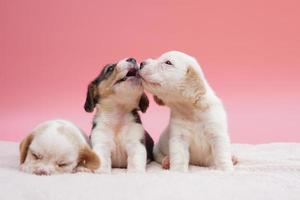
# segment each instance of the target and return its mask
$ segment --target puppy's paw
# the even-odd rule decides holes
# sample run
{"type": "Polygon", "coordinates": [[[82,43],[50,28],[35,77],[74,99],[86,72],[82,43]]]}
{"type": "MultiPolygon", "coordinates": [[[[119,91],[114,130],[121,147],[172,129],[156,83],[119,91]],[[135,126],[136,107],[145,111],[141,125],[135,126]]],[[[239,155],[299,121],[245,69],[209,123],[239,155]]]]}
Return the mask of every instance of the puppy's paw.
{"type": "Polygon", "coordinates": [[[111,172],[111,168],[97,168],[99,169],[95,170],[95,173],[100,174],[110,174],[111,172]]]}
{"type": "Polygon", "coordinates": [[[215,167],[217,170],[227,171],[230,172],[234,170],[233,165],[232,163],[227,163],[229,164],[222,164],[215,167]]]}
{"type": "Polygon", "coordinates": [[[127,172],[130,173],[145,173],[146,171],[146,169],[144,168],[140,168],[142,169],[128,169],[127,172]]]}
{"type": "Polygon", "coordinates": [[[93,173],[94,171],[85,167],[79,166],[80,167],[76,167],[73,171],[73,173],[83,172],[88,173],[93,173]]]}
{"type": "Polygon", "coordinates": [[[169,156],[165,156],[162,161],[162,165],[161,163],[163,169],[170,169],[170,161],[169,156]]]}

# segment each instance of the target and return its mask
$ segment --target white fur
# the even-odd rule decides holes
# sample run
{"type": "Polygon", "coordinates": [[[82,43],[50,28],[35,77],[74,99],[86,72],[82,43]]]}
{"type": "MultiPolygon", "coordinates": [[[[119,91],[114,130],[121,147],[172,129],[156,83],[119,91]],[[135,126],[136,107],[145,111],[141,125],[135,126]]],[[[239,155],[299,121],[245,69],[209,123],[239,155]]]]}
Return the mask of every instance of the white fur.
{"type": "MultiPolygon", "coordinates": [[[[91,140],[94,151],[96,152],[101,159],[101,165],[97,172],[100,173],[110,173],[112,167],[125,168],[127,167],[128,171],[133,172],[143,172],[145,171],[147,156],[145,146],[140,142],[144,137],[144,129],[142,125],[135,122],[135,120],[131,113],[133,109],[137,108],[140,97],[143,93],[143,89],[140,80],[134,77],[132,77],[121,83],[116,84],[109,89],[114,90],[114,94],[104,98],[100,96],[100,102],[96,105],[97,111],[93,121],[96,123],[96,127],[92,131],[91,136],[91,140]]],[[[122,73],[117,76],[120,78],[124,77],[131,67],[137,67],[128,62],[124,59],[117,64],[116,69],[122,73]]]]}
{"type": "Polygon", "coordinates": [[[60,173],[65,172],[72,172],[77,165],[80,147],[83,145],[87,145],[87,142],[81,130],[72,123],[68,121],[58,119],[44,122],[40,124],[32,130],[33,138],[28,150],[25,162],[20,165],[20,169],[23,171],[40,175],[48,175],[60,173]],[[68,133],[73,135],[72,139],[68,136],[63,132],[60,128],[65,129],[68,133]],[[62,168],[58,167],[58,164],[62,164],[67,163],[68,165],[62,168]],[[41,158],[36,160],[32,154],[33,153],[41,158]]]}
{"type": "Polygon", "coordinates": [[[154,148],[154,156],[156,161],[160,163],[166,155],[170,155],[170,169],[173,170],[187,172],[189,163],[195,165],[214,166],[218,169],[225,170],[233,170],[233,166],[231,158],[230,140],[228,134],[226,113],[221,102],[207,82],[199,65],[194,58],[181,52],[172,51],[164,54],[157,59],[149,59],[145,61],[144,67],[140,70],[140,74],[143,80],[143,85],[145,89],[157,96],[171,109],[171,115],[169,124],[161,136],[158,143],[154,148]],[[206,92],[205,94],[201,95],[198,86],[191,85],[187,85],[186,81],[187,77],[187,71],[190,67],[194,70],[202,81],[206,92]],[[168,65],[166,61],[170,61],[173,65],[168,65]]]}

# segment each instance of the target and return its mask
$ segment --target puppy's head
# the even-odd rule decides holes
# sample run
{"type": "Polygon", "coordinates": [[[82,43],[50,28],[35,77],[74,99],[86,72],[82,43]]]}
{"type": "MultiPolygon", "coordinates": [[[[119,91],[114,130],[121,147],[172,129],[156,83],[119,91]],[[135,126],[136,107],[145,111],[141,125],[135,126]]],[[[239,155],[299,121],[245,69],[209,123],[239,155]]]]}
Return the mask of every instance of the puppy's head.
{"type": "Polygon", "coordinates": [[[143,89],[141,81],[137,76],[138,66],[134,58],[128,58],[122,60],[117,63],[113,64],[109,64],[104,67],[99,75],[88,85],[88,89],[85,103],[84,107],[87,112],[92,112],[97,104],[98,105],[102,102],[120,104],[126,106],[135,104],[141,111],[145,112],[148,106],[148,101],[147,96],[143,93],[143,89]]]}
{"type": "Polygon", "coordinates": [[[88,170],[92,171],[97,169],[100,164],[99,157],[95,154],[84,140],[83,136],[80,136],[77,129],[65,124],[61,124],[52,121],[52,122],[45,123],[39,126],[20,143],[20,170],[38,175],[48,175],[64,173],[70,173],[76,171],[77,166],[84,167],[88,170]]]}
{"type": "Polygon", "coordinates": [[[142,80],[142,83],[145,89],[155,95],[154,99],[158,104],[163,105],[165,101],[169,100],[174,101],[181,99],[189,93],[194,94],[198,96],[205,94],[206,90],[206,84],[205,79],[199,65],[196,60],[192,57],[188,55],[181,52],[175,51],[171,51],[161,55],[158,59],[148,59],[142,62],[140,66],[139,74],[142,80]]]}

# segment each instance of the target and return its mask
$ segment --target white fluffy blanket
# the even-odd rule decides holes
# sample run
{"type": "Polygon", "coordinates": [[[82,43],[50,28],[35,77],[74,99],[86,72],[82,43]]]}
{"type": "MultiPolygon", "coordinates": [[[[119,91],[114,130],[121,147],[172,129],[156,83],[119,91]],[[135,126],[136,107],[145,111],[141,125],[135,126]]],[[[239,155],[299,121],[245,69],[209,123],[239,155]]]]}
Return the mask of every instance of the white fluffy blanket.
{"type": "Polygon", "coordinates": [[[162,170],[159,165],[153,162],[147,168],[147,173],[143,174],[138,174],[128,173],[124,170],[118,169],[113,170],[112,174],[91,174],[85,173],[69,174],[49,176],[39,176],[22,173],[18,169],[18,143],[0,141],[0,200],[24,199],[33,200],[54,200],[59,199],[64,200],[89,199],[87,200],[112,199],[144,200],[169,199],[231,199],[229,200],[259,199],[268,200],[266,199],[296,200],[300,200],[300,144],[290,143],[279,143],[256,145],[237,144],[233,145],[233,151],[238,157],[240,161],[236,167],[234,172],[225,172],[194,166],[190,166],[190,173],[179,173],[162,170]]]}

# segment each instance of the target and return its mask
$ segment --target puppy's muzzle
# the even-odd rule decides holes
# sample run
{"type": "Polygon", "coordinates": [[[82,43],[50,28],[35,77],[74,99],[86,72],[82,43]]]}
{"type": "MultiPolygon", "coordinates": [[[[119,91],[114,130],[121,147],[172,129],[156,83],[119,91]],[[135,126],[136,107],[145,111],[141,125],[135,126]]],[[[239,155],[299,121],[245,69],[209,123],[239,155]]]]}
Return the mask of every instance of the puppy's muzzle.
{"type": "Polygon", "coordinates": [[[136,60],[133,58],[128,58],[126,61],[134,65],[133,66],[133,67],[129,69],[126,75],[124,75],[126,76],[116,82],[116,84],[126,81],[128,78],[133,77],[137,77],[138,67],[136,60]]]}
{"type": "Polygon", "coordinates": [[[131,63],[135,65],[136,65],[137,62],[136,61],[134,58],[128,58],[126,61],[131,63]]]}

